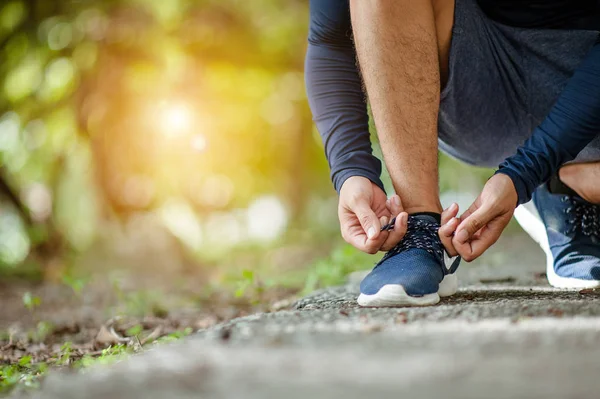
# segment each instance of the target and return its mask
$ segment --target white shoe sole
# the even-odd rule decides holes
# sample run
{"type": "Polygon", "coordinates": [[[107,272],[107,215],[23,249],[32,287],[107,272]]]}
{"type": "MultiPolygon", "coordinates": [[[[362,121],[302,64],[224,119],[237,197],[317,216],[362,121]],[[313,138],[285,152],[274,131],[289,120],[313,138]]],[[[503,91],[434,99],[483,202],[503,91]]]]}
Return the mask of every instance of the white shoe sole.
{"type": "Polygon", "coordinates": [[[357,300],[358,304],[363,307],[394,307],[417,306],[428,306],[437,304],[440,300],[440,297],[447,297],[456,293],[458,286],[458,280],[456,274],[451,274],[445,276],[440,285],[437,293],[430,294],[419,297],[409,296],[401,285],[389,284],[382,287],[376,294],[368,295],[361,293],[357,300]]]}
{"type": "Polygon", "coordinates": [[[515,211],[514,216],[522,228],[526,232],[538,243],[545,253],[547,258],[546,269],[546,273],[549,284],[558,288],[580,289],[589,288],[596,288],[600,287],[600,281],[594,280],[588,280],[558,276],[555,272],[554,267],[554,259],[549,246],[548,238],[545,227],[537,210],[532,200],[524,205],[520,205],[515,211]]]}

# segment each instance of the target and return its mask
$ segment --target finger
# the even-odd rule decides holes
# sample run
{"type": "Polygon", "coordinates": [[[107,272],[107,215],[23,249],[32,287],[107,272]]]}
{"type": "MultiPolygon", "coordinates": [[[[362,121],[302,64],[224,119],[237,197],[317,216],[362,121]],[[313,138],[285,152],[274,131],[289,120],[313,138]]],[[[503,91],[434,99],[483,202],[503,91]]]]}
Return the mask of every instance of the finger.
{"type": "Polygon", "coordinates": [[[366,253],[373,254],[377,253],[387,238],[388,234],[387,232],[382,232],[376,240],[369,240],[365,233],[360,225],[357,225],[350,228],[346,228],[342,230],[342,236],[344,240],[356,248],[366,253]]]}
{"type": "Polygon", "coordinates": [[[459,208],[457,203],[452,203],[449,207],[442,212],[441,219],[441,226],[439,230],[439,235],[442,242],[449,256],[453,257],[457,255],[457,252],[452,243],[452,238],[454,233],[460,222],[461,221],[455,217],[458,215],[459,208]]]}
{"type": "Polygon", "coordinates": [[[453,257],[457,255],[458,253],[454,246],[452,241],[454,233],[460,222],[458,218],[454,217],[446,223],[441,226],[439,230],[439,236],[449,256],[453,257]]]}
{"type": "Polygon", "coordinates": [[[442,212],[441,217],[441,224],[442,226],[446,224],[458,215],[459,208],[457,203],[452,203],[449,207],[442,212]]]}
{"type": "Polygon", "coordinates": [[[381,250],[388,251],[394,247],[402,240],[406,233],[408,221],[408,215],[406,212],[402,212],[396,217],[396,221],[393,227],[389,232],[388,236],[381,248],[381,250]]]}
{"type": "Polygon", "coordinates": [[[478,207],[475,202],[462,214],[461,214],[460,218],[459,218],[461,222],[465,220],[475,212],[477,211],[478,207]]]}
{"type": "Polygon", "coordinates": [[[354,212],[364,231],[368,240],[377,240],[380,234],[381,225],[379,219],[366,201],[361,201],[350,210],[354,212]]]}
{"type": "MultiPolygon", "coordinates": [[[[498,216],[498,213],[492,209],[487,207],[479,208],[462,220],[458,227],[457,227],[453,242],[457,242],[463,244],[470,240],[474,234],[486,225],[489,221],[498,216]]],[[[460,217],[462,219],[464,215],[460,217]]]]}
{"type": "Polygon", "coordinates": [[[483,207],[478,209],[461,222],[457,228],[452,243],[457,252],[467,261],[472,261],[482,254],[491,245],[496,241],[504,226],[499,228],[499,232],[495,232],[489,228],[499,225],[496,219],[499,215],[498,212],[486,207],[483,207]]]}
{"type": "MultiPolygon", "coordinates": [[[[371,254],[375,254],[380,251],[382,246],[388,238],[389,233],[385,231],[380,232],[376,238],[369,239],[360,225],[355,225],[349,231],[348,238],[344,237],[351,245],[364,252],[371,254]]],[[[388,223],[388,219],[386,215],[378,219],[380,223],[388,223]]]]}
{"type": "Polygon", "coordinates": [[[480,256],[498,240],[505,226],[503,226],[495,219],[484,229],[480,230],[478,236],[467,243],[461,244],[454,243],[457,251],[465,261],[470,262],[474,260],[480,256]]]}
{"type": "Polygon", "coordinates": [[[400,197],[398,195],[394,195],[388,199],[389,206],[388,207],[389,210],[391,215],[399,215],[403,210],[403,209],[400,197]]]}
{"type": "Polygon", "coordinates": [[[388,222],[389,218],[386,216],[382,216],[378,219],[380,220],[380,225],[383,226],[384,226],[389,223],[388,222]]]}

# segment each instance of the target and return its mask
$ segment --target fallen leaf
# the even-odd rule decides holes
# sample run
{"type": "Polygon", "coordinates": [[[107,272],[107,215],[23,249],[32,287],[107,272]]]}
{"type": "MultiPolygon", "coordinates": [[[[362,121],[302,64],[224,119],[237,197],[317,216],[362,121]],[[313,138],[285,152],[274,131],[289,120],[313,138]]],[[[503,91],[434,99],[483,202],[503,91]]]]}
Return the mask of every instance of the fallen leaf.
{"type": "Polygon", "coordinates": [[[286,298],[288,299],[283,299],[276,302],[271,305],[270,310],[271,311],[273,312],[282,310],[287,309],[291,307],[295,301],[295,299],[291,298],[286,298]]]}
{"type": "Polygon", "coordinates": [[[162,326],[159,325],[158,327],[153,330],[151,334],[150,334],[140,342],[141,347],[142,346],[149,342],[152,342],[159,338],[162,334],[163,330],[162,326]]]}
{"type": "Polygon", "coordinates": [[[110,327],[103,325],[98,333],[95,338],[94,342],[96,347],[104,347],[121,343],[127,343],[131,340],[129,338],[125,338],[118,335],[112,326],[110,327]]]}
{"type": "Polygon", "coordinates": [[[199,330],[208,328],[214,326],[218,321],[216,317],[211,315],[212,316],[207,316],[202,318],[195,323],[195,325],[196,329],[200,329],[199,330]]]}
{"type": "Polygon", "coordinates": [[[583,289],[579,291],[579,294],[583,295],[587,295],[600,296],[600,289],[589,288],[587,289],[583,289]]]}

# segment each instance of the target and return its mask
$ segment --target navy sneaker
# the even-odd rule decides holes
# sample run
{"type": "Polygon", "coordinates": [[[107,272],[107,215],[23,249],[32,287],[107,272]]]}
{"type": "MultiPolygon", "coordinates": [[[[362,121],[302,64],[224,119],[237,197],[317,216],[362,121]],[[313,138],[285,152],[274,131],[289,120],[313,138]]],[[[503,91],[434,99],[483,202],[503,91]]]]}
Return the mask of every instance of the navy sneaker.
{"type": "Polygon", "coordinates": [[[386,254],[368,275],[363,280],[360,285],[360,295],[358,299],[358,305],[368,307],[409,306],[423,306],[437,304],[441,297],[453,295],[456,291],[458,284],[455,272],[460,262],[460,257],[454,261],[450,269],[446,268],[445,250],[438,236],[439,223],[433,216],[425,215],[409,216],[407,233],[400,243],[386,254]]]}
{"type": "Polygon", "coordinates": [[[577,196],[550,193],[546,183],[537,189],[533,196],[533,201],[517,208],[515,212],[515,217],[523,228],[542,248],[546,254],[547,258],[546,275],[551,286],[562,288],[571,288],[575,289],[600,287],[600,206],[594,205],[577,196]]]}

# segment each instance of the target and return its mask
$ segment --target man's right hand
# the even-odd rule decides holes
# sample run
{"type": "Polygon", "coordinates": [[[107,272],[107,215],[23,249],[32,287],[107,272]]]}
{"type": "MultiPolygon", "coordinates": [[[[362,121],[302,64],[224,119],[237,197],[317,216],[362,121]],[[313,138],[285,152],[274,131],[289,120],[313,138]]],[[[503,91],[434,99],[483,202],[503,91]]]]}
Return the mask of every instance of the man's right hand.
{"type": "Polygon", "coordinates": [[[395,195],[388,199],[382,190],[368,179],[360,176],[354,176],[347,179],[343,184],[340,193],[338,211],[342,236],[344,240],[360,250],[371,254],[389,250],[399,243],[406,233],[408,216],[403,210],[399,195],[395,195]],[[393,229],[389,231],[381,231],[381,227],[388,223],[393,217],[397,218],[393,229]]]}

